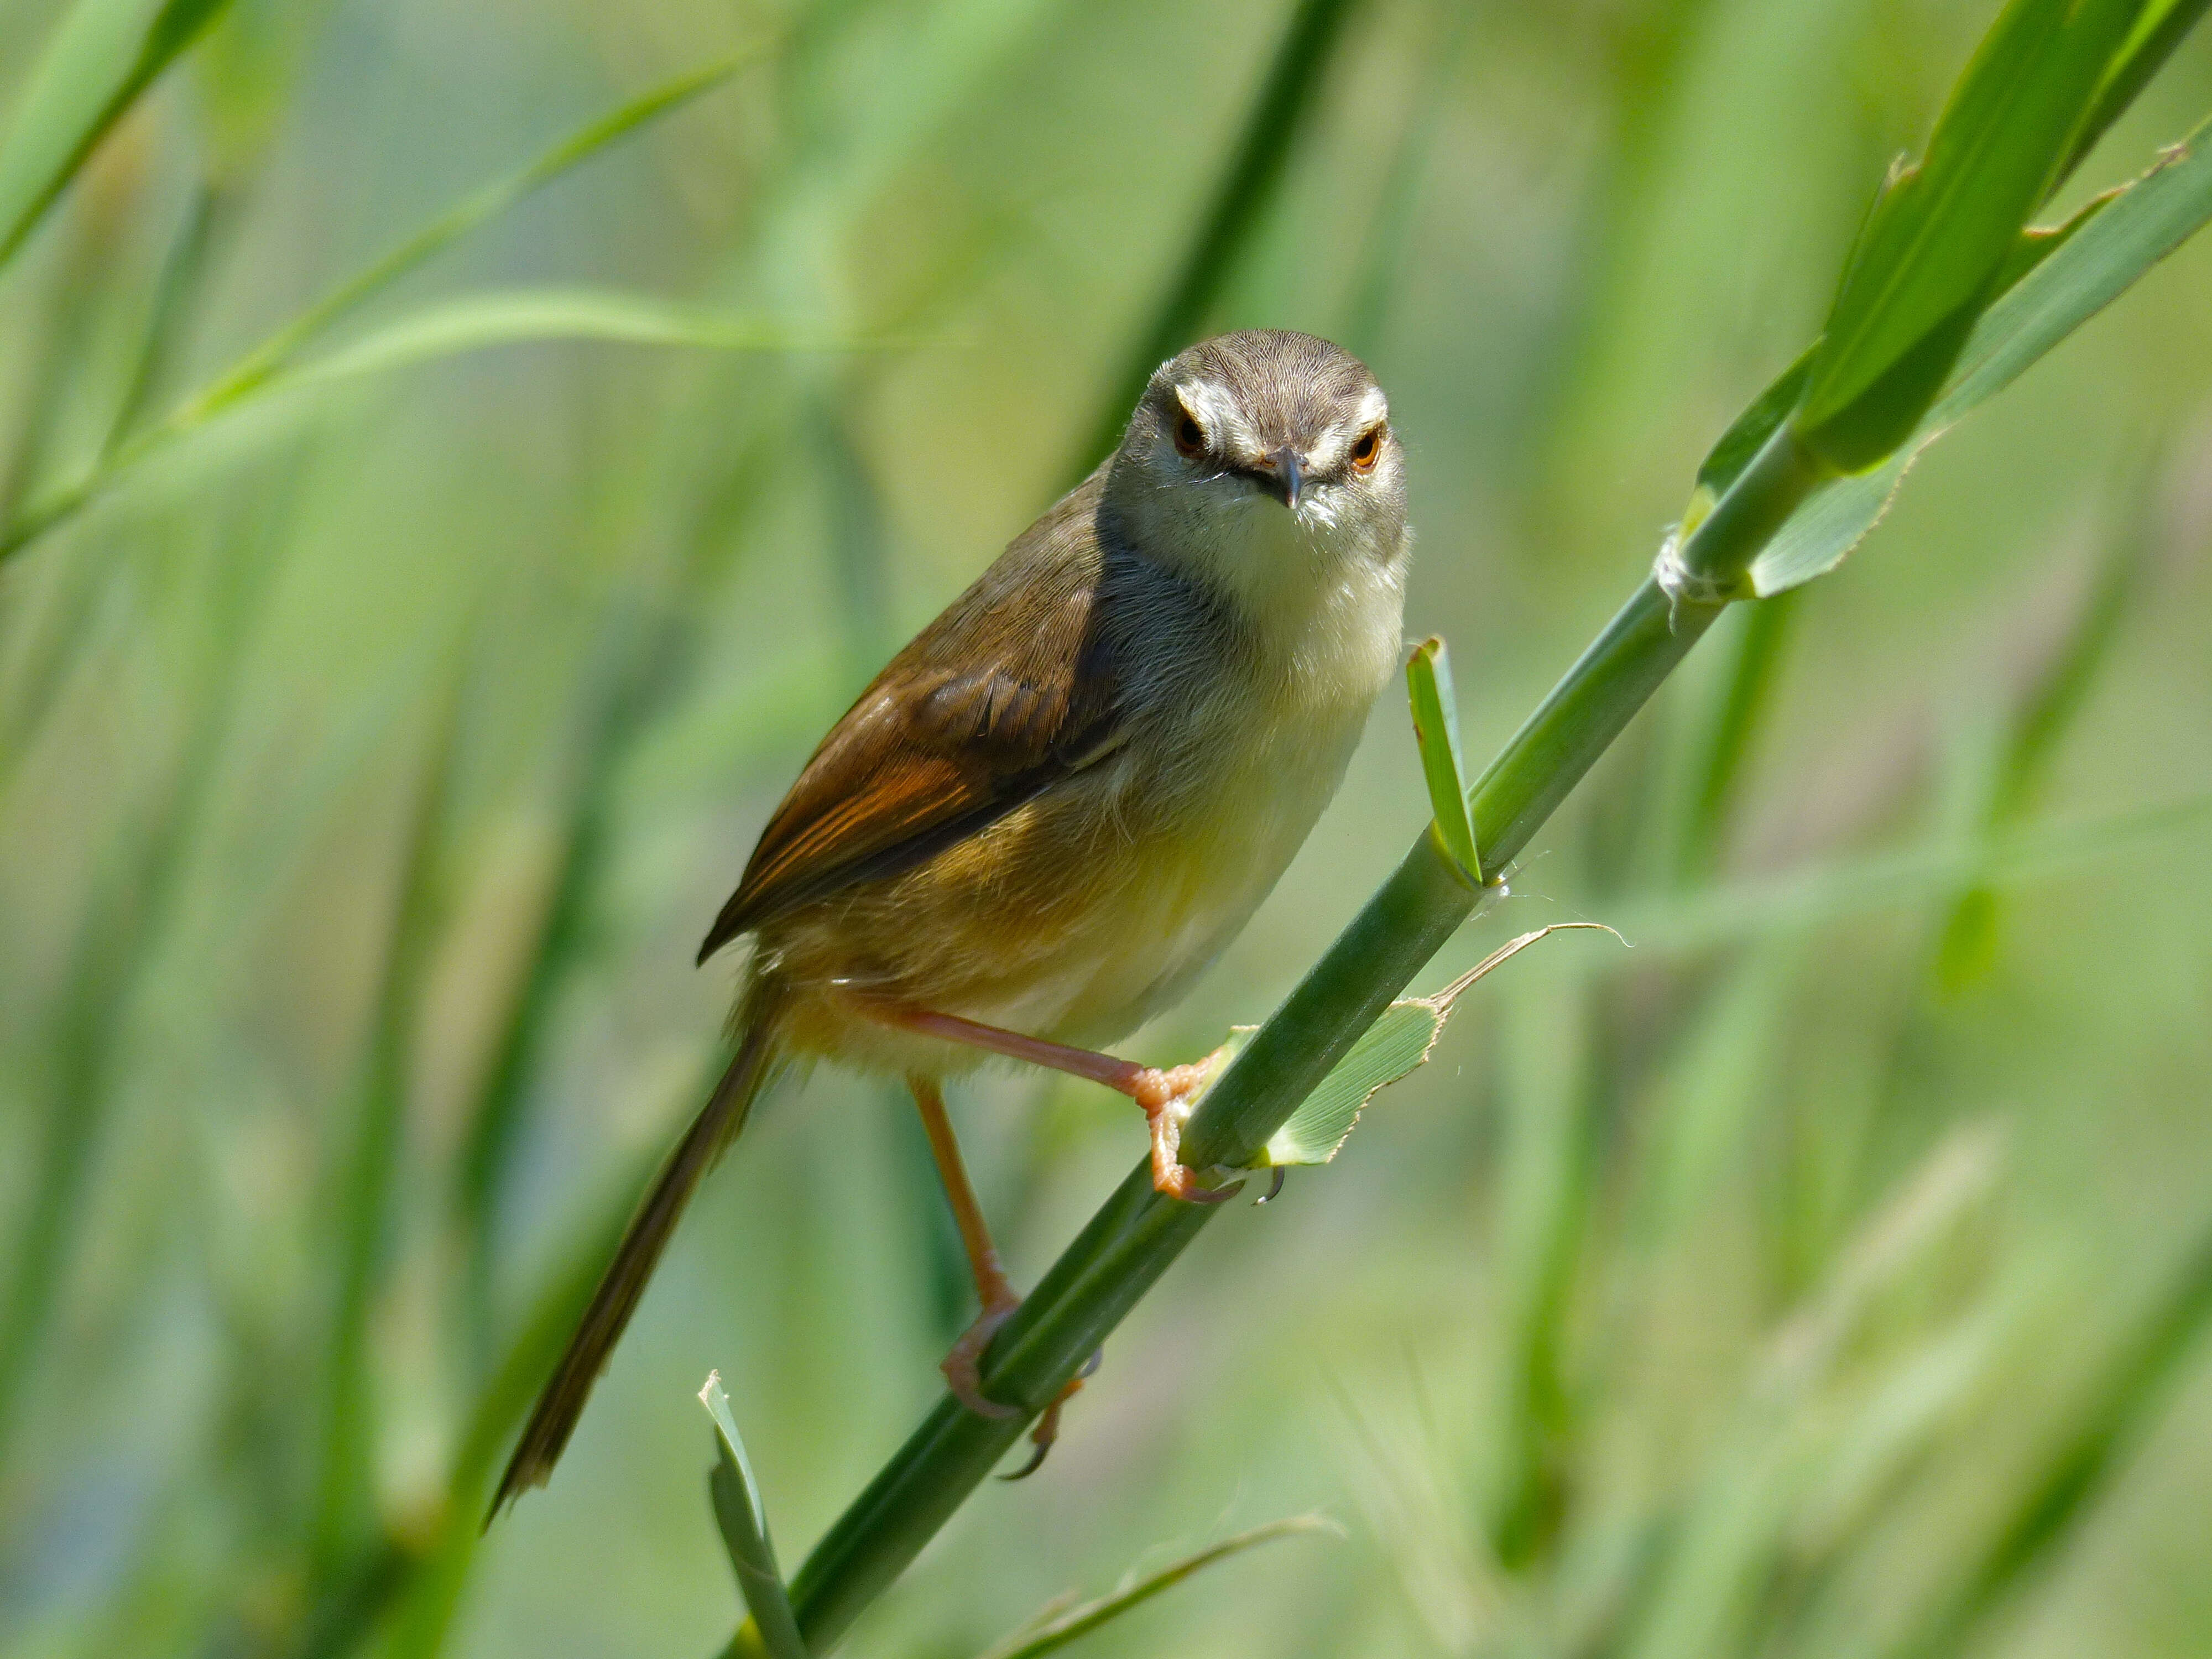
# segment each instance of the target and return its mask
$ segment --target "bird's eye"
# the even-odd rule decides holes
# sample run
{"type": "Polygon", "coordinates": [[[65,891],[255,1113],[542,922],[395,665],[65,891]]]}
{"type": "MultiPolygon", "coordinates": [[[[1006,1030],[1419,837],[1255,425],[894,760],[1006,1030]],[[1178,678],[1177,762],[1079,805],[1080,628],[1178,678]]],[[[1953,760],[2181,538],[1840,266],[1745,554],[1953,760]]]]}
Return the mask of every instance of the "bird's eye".
{"type": "Polygon", "coordinates": [[[1365,474],[1372,471],[1379,459],[1384,427],[1378,425],[1363,434],[1352,446],[1349,453],[1350,462],[1357,472],[1365,474]]]}
{"type": "Polygon", "coordinates": [[[1187,410],[1179,410],[1174,426],[1174,441],[1178,452],[1188,458],[1195,458],[1203,453],[1206,448],[1205,433],[1196,420],[1187,410]]]}

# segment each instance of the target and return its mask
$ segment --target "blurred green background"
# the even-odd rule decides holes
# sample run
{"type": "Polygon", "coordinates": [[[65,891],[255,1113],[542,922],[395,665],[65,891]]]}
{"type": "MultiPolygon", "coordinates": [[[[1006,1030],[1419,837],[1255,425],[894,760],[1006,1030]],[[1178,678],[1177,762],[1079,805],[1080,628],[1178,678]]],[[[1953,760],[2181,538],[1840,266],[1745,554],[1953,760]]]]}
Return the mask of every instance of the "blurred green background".
{"type": "MultiPolygon", "coordinates": [[[[826,1072],[771,1100],[690,1217],[552,1485],[477,1541],[487,1475],[637,1185],[711,1075],[732,970],[690,958],[782,786],[870,672],[1066,484],[1197,250],[1204,325],[1307,328],[1369,358],[1410,447],[1418,556],[1407,626],[1450,639],[1470,753],[1502,742],[1643,572],[1707,444],[1816,329],[1842,256],[1890,156],[1916,145],[1995,8],[1985,0],[1565,0],[1551,4],[828,0],[816,6],[241,0],[114,134],[0,283],[0,516],[87,466],[125,407],[162,408],[465,193],[651,84],[760,41],[752,67],[479,229],[377,300],[359,328],[490,288],[608,285],[786,325],[806,351],[516,344],[276,397],[174,447],[0,570],[0,1644],[27,1655],[702,1654],[727,1637],[737,1604],[702,1490],[710,1431],[692,1393],[721,1369],[791,1566],[936,1396],[935,1361],[971,1310],[917,1123],[898,1092],[826,1072]],[[1207,254],[1202,234],[1292,17],[1334,17],[1246,234],[1207,254]]],[[[1728,620],[1572,801],[1429,983],[1528,927],[1587,916],[1622,928],[1551,940],[1470,995],[1429,1068],[1379,1100],[1336,1163],[1214,1227],[1115,1339],[1036,1479],[982,1491],[850,1639],[859,1655],[971,1656],[1047,1601],[1275,1516],[1319,1510],[1346,1534],[1271,1544],[1089,1638],[1108,1653],[1627,1656],[2212,1653],[2212,1037],[2205,791],[2212,778],[2212,246],[2192,245],[1919,465],[1892,515],[1833,580],[1728,620]]],[[[1241,943],[1132,1053],[1173,1061],[1267,1012],[1427,818],[1403,705],[1386,697],[1340,799],[1241,943]]],[[[1137,1115],[1100,1090],[1006,1073],[953,1103],[1017,1277],[1032,1279],[1143,1148],[1137,1115]]],[[[2130,175],[2212,106],[2212,44],[2197,40],[2104,143],[2069,199],[2130,175]]],[[[61,14],[52,0],[0,7],[0,112],[61,14]]]]}

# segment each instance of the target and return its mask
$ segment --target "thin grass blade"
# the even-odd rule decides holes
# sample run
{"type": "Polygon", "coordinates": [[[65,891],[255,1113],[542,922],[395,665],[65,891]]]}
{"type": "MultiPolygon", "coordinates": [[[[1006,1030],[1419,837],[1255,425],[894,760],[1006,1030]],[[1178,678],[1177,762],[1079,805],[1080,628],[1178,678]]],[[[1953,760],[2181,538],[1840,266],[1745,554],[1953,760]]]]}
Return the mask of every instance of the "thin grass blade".
{"type": "Polygon", "coordinates": [[[1718,857],[1757,737],[1775,704],[1775,693],[1797,614],[1795,601],[1787,593],[1747,609],[1725,682],[1702,738],[1675,842],[1673,866],[1678,878],[1707,872],[1718,857]]]}
{"type": "MultiPolygon", "coordinates": [[[[0,534],[1,562],[109,490],[129,471],[175,440],[267,389],[331,327],[444,248],[611,145],[724,82],[764,54],[757,48],[669,82],[583,127],[519,171],[468,198],[272,334],[164,416],[105,455],[88,472],[33,501],[0,534]]],[[[571,294],[568,305],[541,301],[537,319],[539,326],[572,337],[590,328],[650,337],[690,331],[729,339],[730,331],[690,319],[648,315],[652,303],[584,301],[571,294]]],[[[397,361],[419,360],[437,339],[495,333],[503,324],[488,309],[471,313],[465,301],[459,316],[435,316],[411,333],[404,323],[399,337],[382,349],[397,361]]],[[[521,327],[521,316],[510,311],[503,325],[511,331],[521,327]]]]}
{"type": "Polygon", "coordinates": [[[715,88],[767,55],[768,46],[758,46],[664,83],[584,125],[522,168],[480,189],[435,219],[270,336],[182,406],[172,422],[194,425],[270,379],[337,323],[446,248],[612,145],[715,88]]]}
{"type": "Polygon", "coordinates": [[[1188,343],[1224,288],[1273,201],[1359,0],[1300,0],[1226,167],[1146,332],[1140,337],[1108,393],[1098,424],[1087,435],[1073,471],[1080,477],[1111,450],[1155,367],[1188,343]]]}
{"type": "Polygon", "coordinates": [[[486,1372],[449,1464],[446,1498],[434,1538],[410,1550],[388,1586],[388,1599],[396,1606],[387,1650],[392,1659],[435,1659],[449,1634],[482,1532],[488,1486],[501,1455],[572,1333],[635,1210],[635,1194],[650,1177],[654,1158],[640,1158],[608,1182],[582,1223],[574,1228],[568,1249],[542,1278],[504,1351],[486,1372]]]}
{"type": "Polygon", "coordinates": [[[747,352],[836,349],[858,345],[859,341],[785,323],[617,290],[544,287],[476,293],[426,305],[326,354],[276,372],[258,385],[265,392],[382,373],[472,351],[526,342],[579,341],[747,352]]]}
{"type": "Polygon", "coordinates": [[[763,1503],[717,1372],[710,1374],[699,1395],[717,1430],[718,1462],[708,1479],[713,1505],[741,1594],[772,1659],[808,1659],[775,1559],[763,1503]]]}
{"type": "Polygon", "coordinates": [[[236,204],[234,197],[210,185],[203,185],[195,193],[185,216],[166,255],[123,392],[110,419],[100,449],[102,458],[112,453],[137,427],[179,354],[189,318],[203,289],[219,226],[226,223],[236,204]]]}
{"type": "Polygon", "coordinates": [[[2107,1496],[2145,1432],[2182,1385],[2212,1318],[2212,1232],[2205,1233],[2161,1297],[2112,1360],[2093,1399],[1959,1584],[1905,1641],[1891,1650],[1893,1659],[1931,1659],[1966,1650],[1981,1626],[2011,1604],[2014,1593],[2047,1565],[2107,1496]]]}
{"type": "MultiPolygon", "coordinates": [[[[2081,598],[2064,635],[2014,695],[1972,832],[1983,837],[2017,823],[2034,802],[2057,749],[2081,712],[2103,668],[2112,660],[2112,647],[2146,560],[2150,538],[2147,504],[2151,495],[2139,477],[2130,477],[2124,491],[2138,502],[2108,541],[2094,578],[2081,598]]],[[[1997,892],[1989,886],[1972,886],[1954,896],[1942,926],[1935,969],[1939,984],[1954,992],[1982,976],[1996,959],[2001,910],[1997,892]]]]}
{"type": "Polygon", "coordinates": [[[58,1025],[58,1079],[26,1213],[9,1242],[0,1289],[0,1462],[4,1462],[22,1391],[52,1327],[64,1273],[76,1258],[94,1162],[121,1089],[120,1059],[129,1051],[131,1026],[166,937],[188,898],[188,851],[209,811],[220,757],[244,715],[247,659],[274,585],[270,575],[291,516],[289,495],[266,508],[256,530],[234,537],[239,553],[224,581],[207,684],[196,689],[200,712],[177,758],[169,786],[139,842],[98,890],[87,915],[58,1025]]]}
{"type": "Polygon", "coordinates": [[[1626,907],[1614,915],[1614,925],[1638,950],[1669,954],[1699,951],[1783,932],[1818,928],[1847,918],[1924,903],[1948,892],[1976,887],[2008,888],[2069,879],[2087,864],[2143,855],[2169,842],[2199,835],[2212,820],[2212,793],[2202,793],[2008,830],[1964,848],[1947,836],[1919,846],[1811,866],[1775,876],[1719,884],[1673,898],[1626,907]]]}
{"type": "Polygon", "coordinates": [[[1055,1613],[1013,1633],[979,1659],[1039,1659],[1067,1645],[1209,1567],[1256,1547],[1285,1537],[1316,1534],[1342,1537],[1342,1528],[1322,1516],[1309,1515],[1283,1518],[1237,1534],[1178,1560],[1109,1595],[1055,1613]]]}
{"type": "MultiPolygon", "coordinates": [[[[1595,922],[1553,923],[1515,937],[1434,995],[1395,1000],[1267,1142],[1256,1162],[1262,1166],[1312,1165],[1332,1162],[1376,1093],[1418,1070],[1431,1057],[1459,998],[1471,987],[1525,950],[1556,933],[1565,931],[1613,931],[1595,922]]],[[[1232,1059],[1257,1028],[1239,1028],[1223,1052],[1232,1059]]]]}
{"type": "Polygon", "coordinates": [[[1409,105],[1395,151],[1381,179],[1381,197],[1370,223],[1361,276],[1353,285],[1337,338],[1357,355],[1371,358],[1380,350],[1410,248],[1421,222],[1419,210],[1438,136],[1474,25],[1482,15],[1478,7],[1444,5],[1435,7],[1435,32],[1419,93],[1409,105]]]}
{"type": "Polygon", "coordinates": [[[2110,127],[2129,106],[2204,14],[2211,0],[2155,0],[2141,10],[2134,31],[2112,62],[2088,114],[2084,118],[2054,183],[2054,189],[2075,170],[2110,127]]]}
{"type": "Polygon", "coordinates": [[[337,1260],[329,1335],[311,1548],[319,1591],[325,1593],[350,1577],[343,1565],[374,1528],[373,1455],[379,1438],[373,1382],[371,1318],[385,1274],[408,1101],[408,1072],[426,974],[443,912],[442,860],[463,724],[465,674],[450,667],[420,769],[384,959],[353,1103],[351,1141],[334,1186],[337,1260]]]}
{"type": "Polygon", "coordinates": [[[1484,879],[1468,805],[1456,707],[1446,645],[1441,638],[1431,637],[1415,649],[1407,663],[1407,675],[1412,717],[1434,817],[1434,826],[1445,848],[1478,888],[1484,879]]]}
{"type": "Polygon", "coordinates": [[[0,149],[0,266],[4,266],[84,163],[92,150],[147,88],[228,7],[226,0],[80,0],[58,25],[18,101],[14,120],[0,149]]]}

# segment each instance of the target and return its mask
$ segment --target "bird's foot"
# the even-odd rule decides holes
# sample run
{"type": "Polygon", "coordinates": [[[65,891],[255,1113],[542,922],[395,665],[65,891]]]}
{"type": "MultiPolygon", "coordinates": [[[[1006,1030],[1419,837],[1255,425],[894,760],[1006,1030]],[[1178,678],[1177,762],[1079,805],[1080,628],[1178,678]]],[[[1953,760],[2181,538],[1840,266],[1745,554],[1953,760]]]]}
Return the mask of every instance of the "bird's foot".
{"type": "Polygon", "coordinates": [[[982,1356],[999,1328],[1020,1305],[1020,1297],[1009,1291],[1002,1297],[994,1298],[955,1343],[939,1365],[951,1393],[968,1409],[984,1418],[1002,1419],[1020,1415],[1020,1408],[990,1400],[981,1392],[980,1365],[982,1356]]]}
{"type": "Polygon", "coordinates": [[[1081,1370],[1071,1379],[1042,1415],[1030,1436],[1034,1450],[1021,1468],[1000,1478],[1009,1482],[1027,1479],[1042,1467],[1056,1439],[1062,1410],[1066,1401],[1081,1389],[1085,1380],[1097,1370],[1103,1357],[1103,1350],[1095,1352],[1081,1370]]]}
{"type": "Polygon", "coordinates": [[[1241,1188],[1241,1181],[1219,1188],[1205,1185],[1200,1173],[1180,1161],[1180,1137],[1200,1096],[1228,1062],[1229,1052],[1223,1048],[1199,1062],[1164,1069],[1145,1067],[1133,1078],[1129,1092],[1146,1114],[1152,1133],[1153,1185],[1164,1194],[1189,1202],[1217,1203],[1227,1200],[1241,1188]]]}
{"type": "MultiPolygon", "coordinates": [[[[963,1333],[940,1365],[951,1391],[964,1407],[983,1417],[1002,1420],[1019,1415],[1021,1408],[991,1400],[981,1392],[980,1362],[996,1331],[1019,1305],[1018,1297],[995,1302],[963,1333]]],[[[1084,1380],[1096,1371],[1103,1351],[1095,1352],[1081,1371],[1069,1382],[1042,1413],[1030,1437],[1034,1450],[1021,1468],[1001,1478],[1009,1481],[1024,1479],[1040,1469],[1056,1439],[1064,1403],[1082,1388],[1084,1380]]]]}

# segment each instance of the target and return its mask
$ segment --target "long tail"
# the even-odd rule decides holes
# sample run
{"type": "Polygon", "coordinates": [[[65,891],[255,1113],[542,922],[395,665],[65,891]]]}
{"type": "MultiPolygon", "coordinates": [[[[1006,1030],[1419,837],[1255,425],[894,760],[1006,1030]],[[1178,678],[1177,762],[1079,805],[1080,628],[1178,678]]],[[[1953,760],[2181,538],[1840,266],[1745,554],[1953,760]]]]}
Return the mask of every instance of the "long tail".
{"type": "Polygon", "coordinates": [[[751,1105],[776,1067],[778,1000],[770,988],[758,986],[747,1000],[743,1033],[736,1054],[714,1091],[665,1164],[630,1222],[568,1347],[535,1406],[485,1517],[487,1528],[501,1509],[528,1489],[545,1483],[570,1437],[592,1388],[629,1321],[684,1210],[705,1173],[742,1129],[751,1105]]]}

